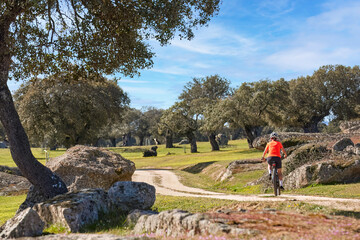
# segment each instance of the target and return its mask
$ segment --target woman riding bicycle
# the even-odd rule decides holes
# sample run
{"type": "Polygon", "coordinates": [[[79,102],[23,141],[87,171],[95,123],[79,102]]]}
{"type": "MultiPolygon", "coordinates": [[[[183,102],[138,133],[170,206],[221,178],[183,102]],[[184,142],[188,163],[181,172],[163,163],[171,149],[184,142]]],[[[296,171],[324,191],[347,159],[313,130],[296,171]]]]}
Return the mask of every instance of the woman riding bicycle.
{"type": "Polygon", "coordinates": [[[283,146],[279,140],[279,136],[276,132],[272,132],[270,136],[271,141],[267,144],[265,149],[263,153],[262,160],[265,161],[265,156],[267,152],[268,154],[266,159],[268,163],[269,178],[271,181],[271,166],[274,162],[276,165],[276,167],[278,171],[278,174],[280,182],[280,189],[284,190],[283,186],[282,169],[281,171],[282,166],[281,161],[281,151],[283,152],[285,157],[287,157],[287,154],[283,146]]]}

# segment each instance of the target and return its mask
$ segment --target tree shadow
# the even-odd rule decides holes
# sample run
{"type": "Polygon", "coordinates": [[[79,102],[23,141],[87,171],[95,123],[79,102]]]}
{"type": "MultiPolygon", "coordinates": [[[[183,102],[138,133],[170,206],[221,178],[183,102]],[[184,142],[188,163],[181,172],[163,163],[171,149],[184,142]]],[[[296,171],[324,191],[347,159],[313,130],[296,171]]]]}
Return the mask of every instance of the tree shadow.
{"type": "Polygon", "coordinates": [[[360,219],[360,212],[354,211],[353,211],[338,210],[334,212],[334,215],[349,217],[356,218],[356,219],[360,219]]]}
{"type": "Polygon", "coordinates": [[[196,174],[201,172],[204,169],[210,165],[216,162],[217,161],[209,161],[211,162],[206,162],[198,163],[196,164],[183,169],[181,170],[189,173],[191,173],[196,174]]]}

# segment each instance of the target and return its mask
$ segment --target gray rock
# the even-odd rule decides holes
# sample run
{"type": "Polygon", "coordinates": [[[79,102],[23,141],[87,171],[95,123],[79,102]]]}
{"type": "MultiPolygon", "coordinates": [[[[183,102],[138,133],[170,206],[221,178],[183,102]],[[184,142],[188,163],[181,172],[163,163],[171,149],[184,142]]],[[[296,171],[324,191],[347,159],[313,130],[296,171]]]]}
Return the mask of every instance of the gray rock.
{"type": "Polygon", "coordinates": [[[313,164],[308,164],[296,169],[287,176],[284,179],[285,188],[289,189],[305,187],[313,183],[323,184],[334,183],[348,183],[360,181],[360,159],[356,160],[351,160],[344,162],[329,161],[313,164]]]}
{"type": "Polygon", "coordinates": [[[31,208],[27,208],[27,209],[18,214],[14,217],[6,222],[1,228],[2,230],[0,234],[0,238],[5,239],[9,238],[30,237],[37,236],[41,235],[44,228],[44,222],[40,218],[36,211],[32,210],[31,208]]]}
{"type": "Polygon", "coordinates": [[[346,149],[346,147],[350,146],[354,146],[354,144],[350,138],[344,138],[340,140],[335,143],[332,147],[333,150],[336,151],[342,151],[346,149]]]}
{"type": "Polygon", "coordinates": [[[220,134],[216,135],[216,140],[217,142],[220,146],[224,146],[228,145],[228,139],[226,135],[224,134],[220,134]]]}
{"type": "Polygon", "coordinates": [[[159,213],[157,212],[156,212],[148,210],[144,210],[134,209],[136,210],[132,210],[128,215],[126,221],[126,225],[131,227],[135,226],[141,216],[149,216],[154,215],[159,213]]]}
{"type": "Polygon", "coordinates": [[[27,193],[31,185],[31,184],[26,178],[16,175],[10,174],[3,172],[0,171],[0,196],[15,195],[27,193]]]}
{"type": "Polygon", "coordinates": [[[131,178],[135,170],[135,164],[131,161],[124,158],[120,155],[109,150],[100,148],[83,146],[79,145],[69,149],[64,155],[51,159],[46,165],[59,176],[60,176],[65,183],[70,191],[88,188],[98,188],[109,189],[115,182],[122,181],[131,181],[131,178]]]}
{"type": "Polygon", "coordinates": [[[239,234],[253,234],[254,232],[250,230],[238,228],[238,225],[230,225],[211,221],[208,215],[199,213],[194,214],[181,210],[177,210],[163,211],[158,214],[148,215],[143,215],[139,218],[137,223],[134,228],[135,234],[148,233],[154,233],[158,236],[160,236],[164,239],[171,237],[178,239],[183,239],[192,238],[197,235],[203,235],[207,236],[212,235],[216,236],[226,234],[229,236],[235,236],[239,234]]]}
{"type": "Polygon", "coordinates": [[[33,209],[38,212],[41,219],[48,224],[57,224],[64,227],[69,231],[74,233],[79,231],[81,228],[98,220],[99,214],[109,212],[110,208],[107,193],[101,189],[84,189],[77,192],[72,192],[57,196],[50,200],[34,205],[33,209]]]}
{"type": "Polygon", "coordinates": [[[230,163],[226,169],[225,172],[221,173],[217,179],[218,180],[223,181],[232,177],[233,175],[245,170],[250,170],[248,169],[254,170],[263,169],[262,161],[258,159],[256,160],[237,160],[230,163]]]}
{"type": "Polygon", "coordinates": [[[108,196],[111,203],[114,207],[119,209],[122,211],[130,211],[136,209],[146,210],[151,208],[155,202],[156,196],[155,191],[155,187],[146,183],[140,182],[133,182],[128,181],[124,182],[118,182],[113,185],[108,191],[108,196]]]}
{"type": "Polygon", "coordinates": [[[352,133],[352,134],[356,133],[360,133],[360,120],[354,120],[350,121],[344,121],[340,124],[340,128],[343,133],[352,133]]]}
{"type": "Polygon", "coordinates": [[[110,240],[142,240],[151,239],[147,237],[124,237],[116,235],[108,234],[56,234],[54,235],[50,235],[33,238],[34,237],[28,237],[17,239],[20,240],[105,240],[103,239],[110,240]]]}

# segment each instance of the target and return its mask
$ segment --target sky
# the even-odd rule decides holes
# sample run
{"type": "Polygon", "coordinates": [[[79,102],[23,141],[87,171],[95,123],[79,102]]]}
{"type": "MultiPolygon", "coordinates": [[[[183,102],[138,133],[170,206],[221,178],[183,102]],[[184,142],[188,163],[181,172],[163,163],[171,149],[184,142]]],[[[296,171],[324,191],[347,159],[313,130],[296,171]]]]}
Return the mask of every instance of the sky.
{"type": "MultiPolygon", "coordinates": [[[[331,64],[340,64],[348,66],[360,65],[360,0],[223,0],[218,15],[211,19],[207,27],[201,27],[195,31],[195,38],[191,41],[175,39],[168,45],[162,48],[156,41],[148,41],[156,55],[153,68],[140,71],[142,76],[131,78],[123,77],[117,84],[127,92],[131,100],[130,106],[138,109],[150,106],[165,109],[173,105],[184,88],[186,83],[191,81],[194,77],[199,78],[217,74],[231,81],[231,87],[238,87],[244,82],[251,82],[265,79],[276,80],[283,78],[289,80],[302,76],[310,75],[321,66],[331,64]]],[[[16,89],[16,83],[10,83],[10,89],[16,89]]]]}

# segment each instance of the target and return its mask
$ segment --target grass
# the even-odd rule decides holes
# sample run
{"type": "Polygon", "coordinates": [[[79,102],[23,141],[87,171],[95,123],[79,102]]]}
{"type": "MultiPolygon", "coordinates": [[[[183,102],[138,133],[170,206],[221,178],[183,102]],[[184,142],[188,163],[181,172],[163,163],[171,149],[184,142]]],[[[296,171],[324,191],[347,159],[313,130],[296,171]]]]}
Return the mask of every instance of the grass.
{"type": "Polygon", "coordinates": [[[8,219],[12,218],[15,214],[15,213],[21,204],[25,200],[26,196],[27,195],[21,195],[17,196],[0,196],[0,226],[5,223],[8,219]]]}
{"type": "Polygon", "coordinates": [[[330,184],[326,185],[318,184],[314,184],[304,188],[296,189],[287,192],[290,193],[309,195],[324,196],[328,197],[343,198],[360,198],[360,183],[353,183],[351,184],[330,184]]]}

